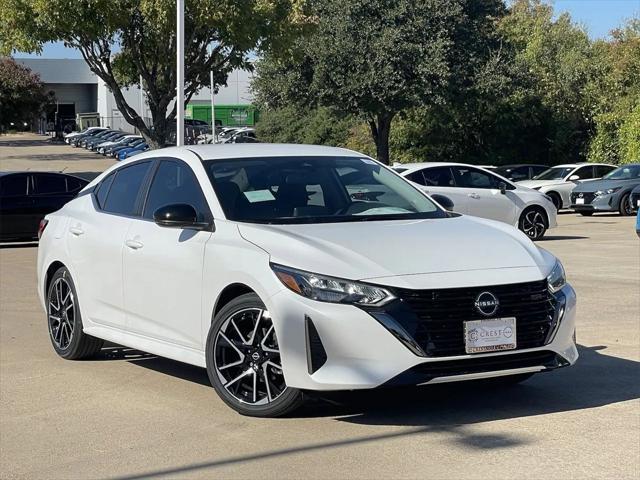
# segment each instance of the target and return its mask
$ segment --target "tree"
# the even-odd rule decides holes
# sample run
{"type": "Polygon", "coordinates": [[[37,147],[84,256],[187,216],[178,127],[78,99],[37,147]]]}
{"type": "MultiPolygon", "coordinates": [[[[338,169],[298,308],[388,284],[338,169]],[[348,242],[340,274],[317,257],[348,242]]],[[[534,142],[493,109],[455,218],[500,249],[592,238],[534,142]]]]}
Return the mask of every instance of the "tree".
{"type": "MultiPolygon", "coordinates": [[[[65,0],[0,0],[0,54],[18,50],[39,52],[43,43],[49,41],[62,41],[68,46],[78,49],[92,71],[104,81],[113,94],[118,108],[127,122],[136,127],[153,147],[164,146],[174,125],[176,112],[175,103],[176,67],[175,0],[98,0],[69,2],[65,0]],[[141,75],[153,124],[147,125],[121,93],[122,88],[138,83],[141,75]]],[[[213,70],[215,86],[224,85],[229,72],[235,68],[251,68],[249,53],[277,47],[305,21],[298,0],[248,0],[239,5],[235,0],[193,0],[185,2],[185,103],[203,86],[209,84],[209,72],[213,70]]]]}
{"type": "Polygon", "coordinates": [[[632,19],[623,27],[612,32],[613,41],[599,41],[595,43],[593,56],[598,74],[593,76],[587,90],[587,95],[592,105],[592,115],[595,125],[595,134],[592,138],[589,147],[589,160],[593,161],[615,163],[634,163],[640,161],[640,19],[632,19]]]}
{"type": "Polygon", "coordinates": [[[495,18],[505,10],[501,0],[319,0],[312,3],[311,13],[317,24],[303,38],[298,40],[287,56],[269,55],[259,63],[254,87],[258,98],[267,108],[278,108],[292,104],[308,107],[326,106],[343,115],[350,114],[366,122],[376,147],[377,159],[389,163],[389,141],[393,119],[421,106],[432,106],[445,103],[468,83],[470,74],[491,56],[490,46],[498,44],[489,38],[495,37],[495,18]]]}
{"type": "Polygon", "coordinates": [[[48,104],[53,100],[53,93],[45,91],[44,86],[38,75],[9,57],[2,57],[0,61],[0,129],[7,128],[11,123],[20,124],[26,122],[30,123],[43,109],[48,104]]]}

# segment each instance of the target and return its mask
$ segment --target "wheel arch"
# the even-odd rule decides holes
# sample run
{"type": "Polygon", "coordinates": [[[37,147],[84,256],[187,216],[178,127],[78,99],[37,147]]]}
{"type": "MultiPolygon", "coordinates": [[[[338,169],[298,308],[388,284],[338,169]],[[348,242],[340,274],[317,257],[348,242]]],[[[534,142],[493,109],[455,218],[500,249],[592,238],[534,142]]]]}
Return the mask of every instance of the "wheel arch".
{"type": "Polygon", "coordinates": [[[211,322],[215,318],[216,314],[226,305],[235,298],[248,293],[254,293],[258,294],[256,290],[245,284],[240,282],[236,282],[226,286],[221,292],[215,302],[211,322]]]}
{"type": "Polygon", "coordinates": [[[562,195],[557,191],[553,189],[551,189],[543,193],[552,198],[557,198],[559,202],[559,209],[563,208],[564,206],[564,201],[562,195]]]}
{"type": "Polygon", "coordinates": [[[62,267],[67,267],[64,263],[58,260],[55,260],[48,266],[45,274],[44,281],[44,293],[46,297],[48,291],[51,280],[56,271],[62,267]]]}

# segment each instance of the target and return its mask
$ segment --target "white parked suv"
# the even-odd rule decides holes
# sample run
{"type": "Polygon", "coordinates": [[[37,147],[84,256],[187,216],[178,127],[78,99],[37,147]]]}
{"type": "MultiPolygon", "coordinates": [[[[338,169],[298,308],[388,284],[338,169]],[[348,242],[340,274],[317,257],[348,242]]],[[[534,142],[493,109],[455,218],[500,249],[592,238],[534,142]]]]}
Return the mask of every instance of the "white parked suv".
{"type": "Polygon", "coordinates": [[[613,165],[596,163],[577,163],[573,164],[565,164],[552,167],[538,175],[534,179],[517,182],[519,185],[534,189],[549,196],[555,204],[557,210],[564,208],[569,208],[571,204],[570,196],[574,188],[580,183],[592,180],[599,179],[617,168],[613,165]]]}
{"type": "MultiPolygon", "coordinates": [[[[494,386],[521,381],[534,374],[573,364],[579,358],[575,343],[576,296],[558,259],[534,245],[523,233],[498,222],[447,212],[417,188],[386,167],[364,155],[349,150],[317,146],[246,144],[170,148],[143,153],[104,172],[63,208],[43,219],[38,257],[38,287],[53,348],[64,359],[82,359],[99,353],[104,340],[206,368],[213,387],[227,404],[244,415],[275,416],[290,412],[302,402],[306,391],[346,390],[491,378],[494,386]],[[377,200],[363,199],[358,184],[376,186],[377,200]]],[[[67,383],[66,388],[80,390],[83,385],[67,383]]]]}
{"type": "Polygon", "coordinates": [[[393,168],[404,177],[417,184],[428,194],[442,194],[453,201],[455,212],[500,221],[519,228],[533,240],[541,239],[548,229],[556,226],[556,209],[548,196],[517,185],[509,180],[484,168],[467,164],[434,162],[428,163],[396,164],[393,168]]]}

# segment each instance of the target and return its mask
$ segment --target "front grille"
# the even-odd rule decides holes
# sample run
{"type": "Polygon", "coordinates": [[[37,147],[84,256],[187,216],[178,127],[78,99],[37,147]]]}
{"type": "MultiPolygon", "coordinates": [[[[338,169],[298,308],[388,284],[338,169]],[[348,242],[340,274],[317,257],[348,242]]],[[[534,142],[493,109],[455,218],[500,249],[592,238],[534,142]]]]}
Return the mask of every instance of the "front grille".
{"type": "Polygon", "coordinates": [[[575,193],[575,192],[571,194],[571,204],[576,204],[576,199],[579,198],[583,198],[585,204],[591,204],[593,201],[595,197],[595,193],[591,192],[587,192],[575,193]],[[582,195],[582,197],[579,196],[582,195]]]}
{"type": "Polygon", "coordinates": [[[554,298],[548,289],[546,280],[533,282],[516,284],[481,287],[423,290],[399,289],[397,293],[402,303],[412,311],[416,318],[407,325],[403,325],[427,356],[436,357],[465,355],[464,336],[464,322],[485,318],[477,312],[474,303],[479,294],[485,291],[493,293],[499,301],[499,309],[490,317],[516,317],[516,349],[524,349],[540,347],[544,345],[554,321],[555,303],[554,298]]]}

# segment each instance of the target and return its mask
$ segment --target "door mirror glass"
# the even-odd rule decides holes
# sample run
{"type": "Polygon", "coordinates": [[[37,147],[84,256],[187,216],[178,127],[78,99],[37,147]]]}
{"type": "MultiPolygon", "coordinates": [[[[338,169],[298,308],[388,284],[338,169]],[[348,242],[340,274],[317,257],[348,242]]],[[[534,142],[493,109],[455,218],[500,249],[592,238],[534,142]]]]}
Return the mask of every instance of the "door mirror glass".
{"type": "Polygon", "coordinates": [[[188,228],[202,230],[209,226],[207,222],[198,222],[198,216],[193,206],[186,204],[171,204],[160,207],[155,211],[153,217],[156,224],[160,226],[174,228],[188,228]]]}
{"type": "Polygon", "coordinates": [[[569,177],[569,181],[570,181],[574,182],[580,180],[580,176],[574,174],[569,177]]]}
{"type": "Polygon", "coordinates": [[[438,194],[434,194],[430,196],[434,200],[444,208],[448,211],[453,211],[454,206],[454,202],[448,197],[444,195],[438,194]]]}

